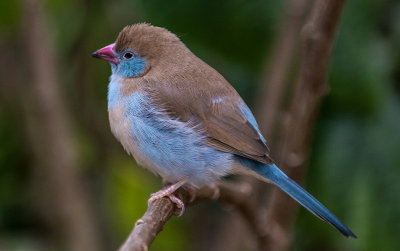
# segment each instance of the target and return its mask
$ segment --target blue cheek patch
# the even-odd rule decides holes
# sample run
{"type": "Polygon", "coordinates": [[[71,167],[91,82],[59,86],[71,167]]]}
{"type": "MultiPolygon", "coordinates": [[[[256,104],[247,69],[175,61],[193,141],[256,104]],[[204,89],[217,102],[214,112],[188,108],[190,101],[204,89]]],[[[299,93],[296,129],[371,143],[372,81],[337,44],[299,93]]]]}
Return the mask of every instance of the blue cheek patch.
{"type": "Polygon", "coordinates": [[[122,77],[130,78],[131,77],[135,77],[140,75],[143,74],[146,68],[146,60],[145,58],[135,57],[135,58],[128,60],[121,60],[119,65],[113,69],[115,73],[122,77]]]}

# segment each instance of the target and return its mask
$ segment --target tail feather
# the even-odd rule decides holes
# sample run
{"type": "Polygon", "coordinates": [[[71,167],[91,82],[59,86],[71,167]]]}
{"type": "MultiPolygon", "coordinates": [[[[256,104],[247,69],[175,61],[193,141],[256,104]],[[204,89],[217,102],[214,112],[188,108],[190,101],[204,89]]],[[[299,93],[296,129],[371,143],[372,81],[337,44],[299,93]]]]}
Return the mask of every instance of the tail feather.
{"type": "Polygon", "coordinates": [[[344,235],[344,236],[349,237],[357,238],[355,234],[348,228],[322,204],[310,194],[296,183],[292,180],[285,174],[275,165],[257,165],[250,168],[265,178],[266,178],[285,192],[304,207],[312,213],[321,219],[329,223],[344,235]]]}

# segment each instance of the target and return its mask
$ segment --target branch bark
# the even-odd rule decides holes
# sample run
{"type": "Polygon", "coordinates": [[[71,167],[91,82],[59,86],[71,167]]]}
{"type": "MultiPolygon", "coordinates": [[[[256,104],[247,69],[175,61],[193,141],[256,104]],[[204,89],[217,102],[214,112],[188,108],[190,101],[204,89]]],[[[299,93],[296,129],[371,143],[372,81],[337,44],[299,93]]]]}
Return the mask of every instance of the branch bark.
{"type": "Polygon", "coordinates": [[[281,120],[280,115],[282,108],[285,93],[290,79],[290,75],[299,47],[299,38],[301,28],[304,22],[304,18],[308,10],[309,0],[290,0],[288,4],[283,22],[272,52],[273,53],[266,68],[262,81],[262,87],[257,99],[256,111],[257,119],[264,137],[267,138],[273,152],[273,146],[276,138],[275,129],[281,120]]]}
{"type": "MultiPolygon", "coordinates": [[[[265,65],[265,69],[261,79],[261,88],[256,98],[255,113],[260,129],[267,140],[271,151],[271,156],[275,156],[280,143],[282,116],[285,104],[285,98],[287,94],[287,90],[290,86],[291,74],[295,69],[294,67],[295,63],[298,58],[300,30],[304,22],[305,17],[308,10],[310,0],[292,0],[287,2],[282,22],[274,45],[271,50],[272,54],[265,65]]],[[[236,220],[234,215],[231,215],[222,221],[223,227],[218,231],[224,231],[230,228],[229,243],[230,247],[224,249],[229,251],[241,250],[246,237],[248,239],[249,231],[244,226],[245,222],[236,220]]],[[[244,180],[252,184],[254,188],[258,202],[257,205],[263,212],[268,206],[272,185],[247,176],[244,180]]],[[[225,233],[216,233],[221,237],[217,238],[214,250],[220,250],[220,247],[227,247],[225,233]]],[[[256,245],[262,251],[267,243],[267,238],[258,238],[256,245]]]]}
{"type": "MultiPolygon", "coordinates": [[[[234,184],[227,182],[218,182],[215,187],[206,187],[196,192],[196,197],[194,201],[190,202],[190,195],[185,189],[180,189],[175,193],[188,207],[201,201],[208,200],[217,200],[227,204],[233,205],[243,216],[249,224],[250,227],[258,238],[265,238],[266,232],[262,223],[258,218],[254,201],[248,199],[251,194],[251,188],[247,183],[239,184],[234,184]]],[[[172,201],[167,198],[161,198],[150,205],[143,217],[138,220],[129,236],[121,247],[119,251],[142,251],[147,250],[157,235],[163,228],[164,224],[168,221],[177,209],[172,201]]]]}
{"type": "MultiPolygon", "coordinates": [[[[306,163],[310,149],[310,143],[312,136],[312,132],[322,97],[326,94],[328,88],[326,82],[326,78],[329,65],[329,60],[340,18],[346,0],[326,0],[324,1],[315,1],[310,18],[302,29],[302,34],[303,48],[299,73],[295,89],[287,122],[284,127],[283,145],[280,160],[280,167],[286,174],[299,183],[303,180],[306,172],[306,163]]],[[[275,189],[271,201],[270,208],[267,218],[269,233],[269,239],[268,246],[270,250],[287,250],[291,242],[290,227],[295,217],[298,207],[297,203],[277,189],[275,189]]]]}

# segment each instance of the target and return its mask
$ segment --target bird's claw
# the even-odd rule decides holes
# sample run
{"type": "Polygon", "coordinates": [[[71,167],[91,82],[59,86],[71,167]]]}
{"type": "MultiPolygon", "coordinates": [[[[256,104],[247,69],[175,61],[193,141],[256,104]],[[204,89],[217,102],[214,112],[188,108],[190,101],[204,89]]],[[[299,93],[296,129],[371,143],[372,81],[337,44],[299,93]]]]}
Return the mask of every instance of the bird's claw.
{"type": "Polygon", "coordinates": [[[176,204],[176,207],[180,209],[180,212],[178,214],[179,217],[182,216],[185,210],[185,206],[183,202],[177,197],[173,194],[172,194],[168,196],[170,200],[176,204]]]}
{"type": "Polygon", "coordinates": [[[189,203],[191,203],[195,200],[196,196],[196,189],[192,187],[188,187],[187,189],[187,193],[188,192],[190,196],[189,203]]]}
{"type": "Polygon", "coordinates": [[[220,196],[220,188],[214,183],[213,183],[209,185],[209,188],[212,189],[213,193],[213,195],[211,197],[212,200],[217,200],[220,196]]]}
{"type": "Polygon", "coordinates": [[[178,215],[179,216],[183,215],[185,208],[184,204],[181,199],[180,199],[173,194],[175,191],[185,183],[185,181],[180,181],[166,188],[162,189],[155,193],[151,194],[151,195],[148,201],[148,206],[149,206],[155,201],[164,197],[168,197],[172,202],[176,204],[177,208],[181,209],[178,215]]]}

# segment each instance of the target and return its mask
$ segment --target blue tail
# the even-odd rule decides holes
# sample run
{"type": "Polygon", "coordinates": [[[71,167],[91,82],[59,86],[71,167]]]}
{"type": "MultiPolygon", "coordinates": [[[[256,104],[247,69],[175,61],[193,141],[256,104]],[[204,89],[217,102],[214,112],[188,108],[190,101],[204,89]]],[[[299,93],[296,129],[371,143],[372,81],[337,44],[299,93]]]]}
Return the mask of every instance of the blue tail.
{"type": "Polygon", "coordinates": [[[296,183],[292,180],[285,174],[275,165],[267,165],[259,163],[251,163],[253,164],[246,163],[246,166],[265,178],[269,180],[289,195],[304,207],[312,213],[321,219],[329,223],[344,235],[344,236],[349,237],[357,238],[355,234],[349,229],[338,219],[323,205],[315,198],[296,183]]]}

